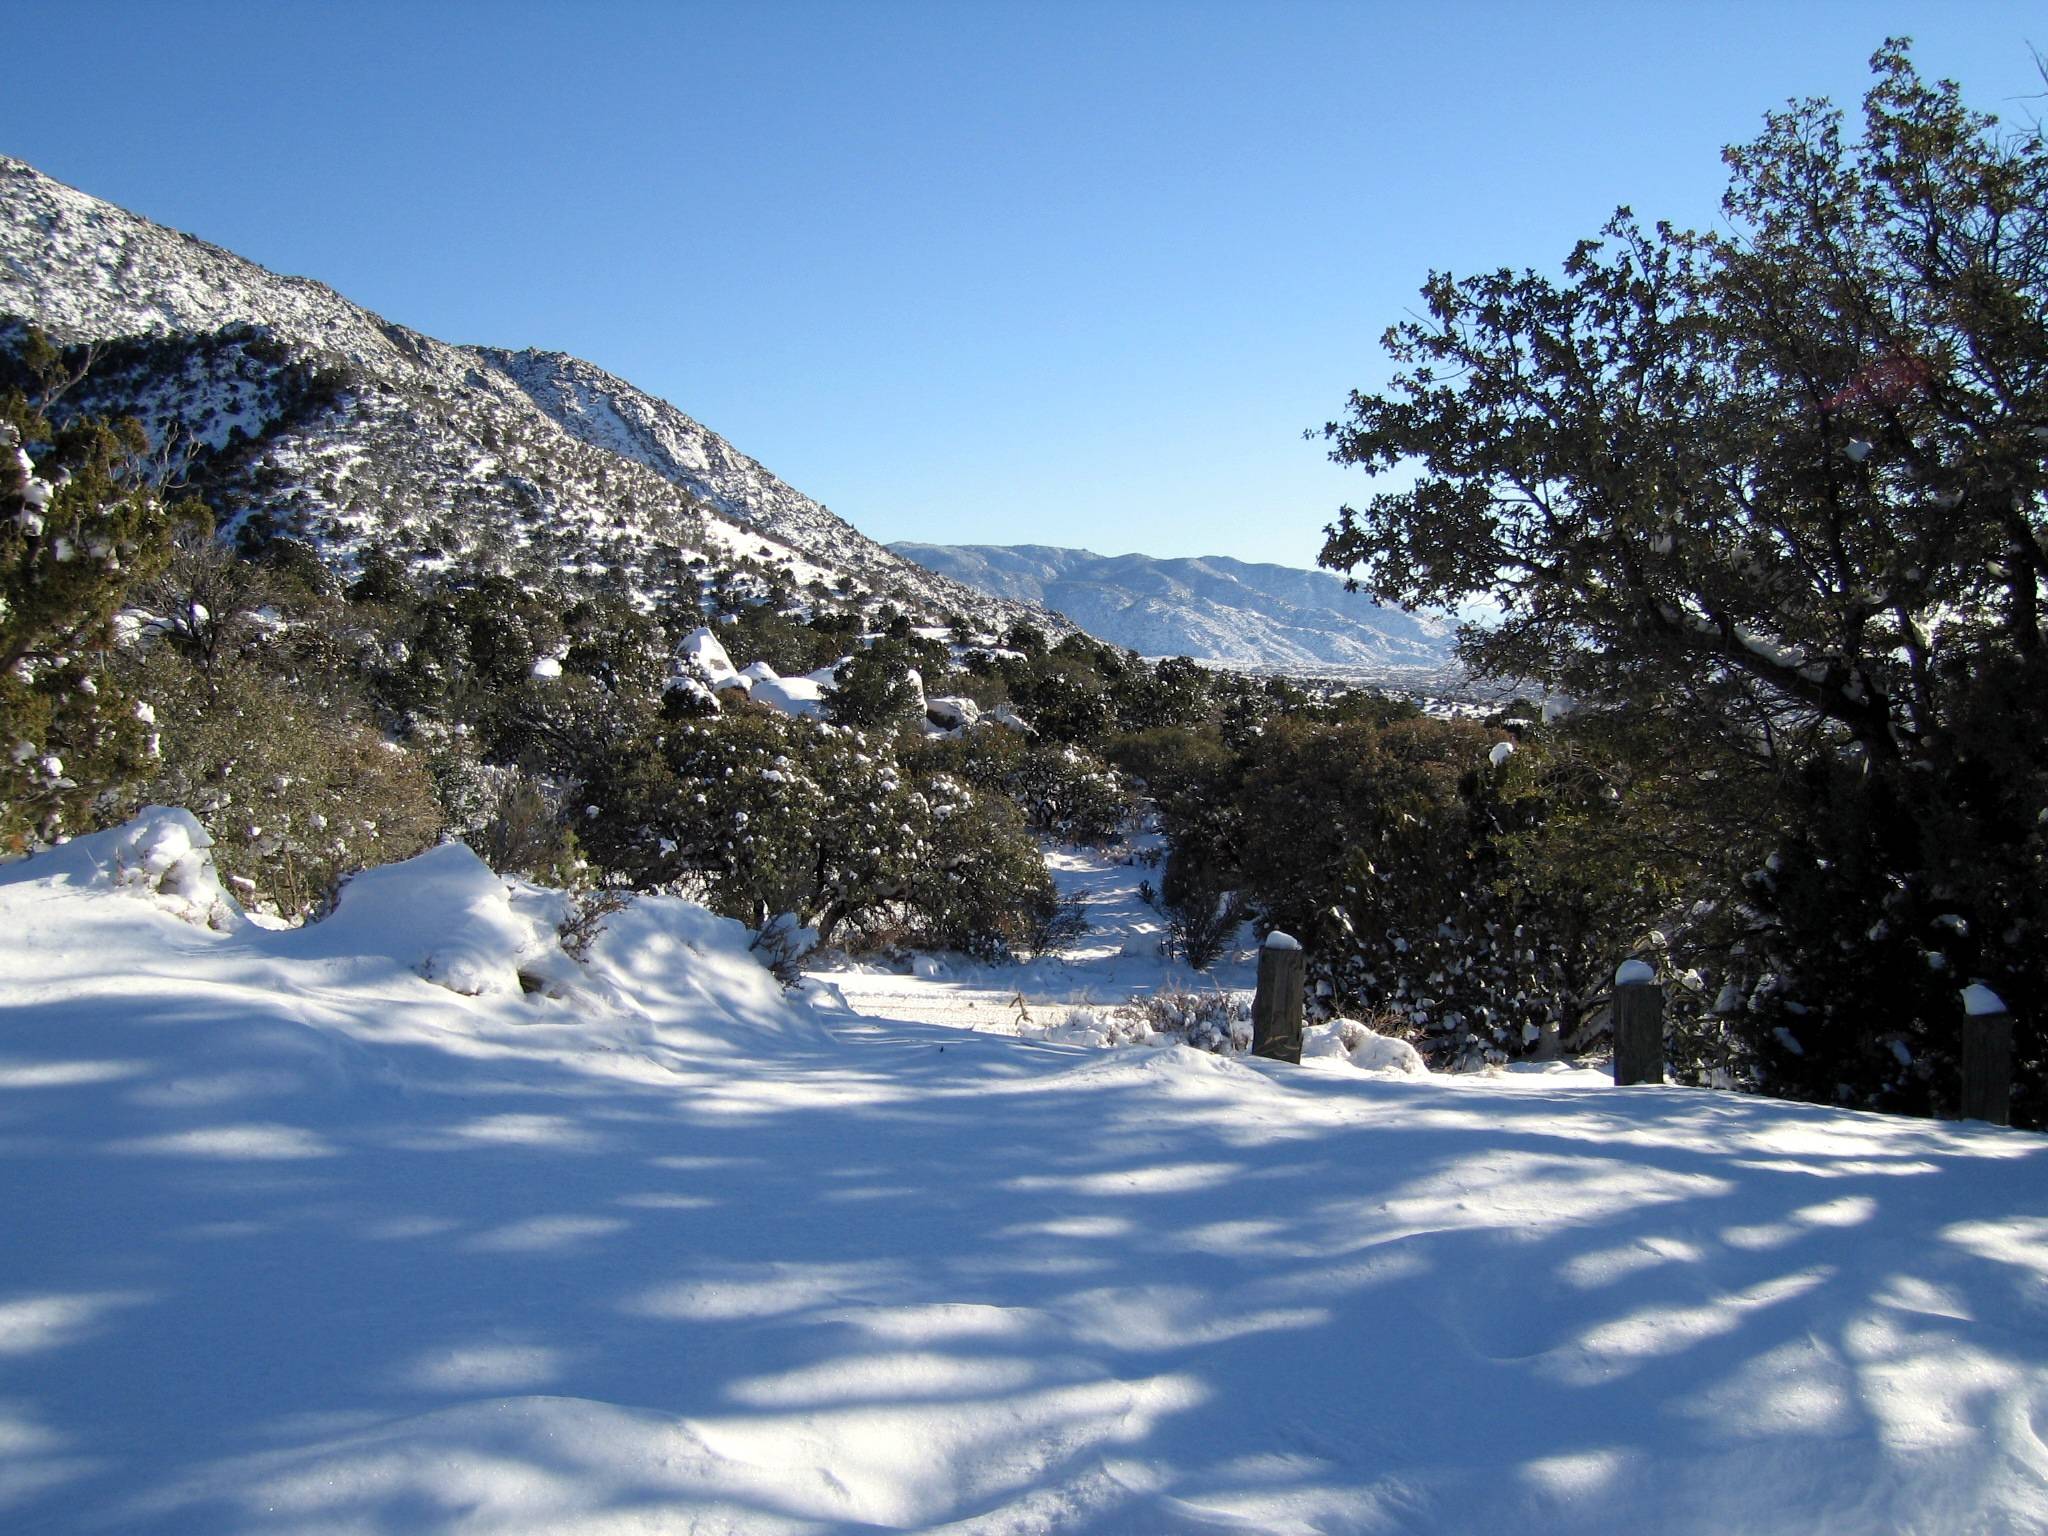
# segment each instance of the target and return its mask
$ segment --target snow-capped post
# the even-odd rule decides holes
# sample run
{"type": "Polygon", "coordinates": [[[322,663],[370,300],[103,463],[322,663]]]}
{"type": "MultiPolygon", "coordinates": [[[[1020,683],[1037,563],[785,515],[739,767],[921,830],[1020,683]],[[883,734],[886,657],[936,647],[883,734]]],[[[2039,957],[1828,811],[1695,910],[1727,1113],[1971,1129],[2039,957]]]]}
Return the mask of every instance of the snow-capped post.
{"type": "Polygon", "coordinates": [[[1654,968],[1640,959],[1628,959],[1616,971],[1612,1011],[1614,1079],[1616,1086],[1664,1083],[1663,993],[1656,983],[1654,968]]]}
{"type": "Polygon", "coordinates": [[[2012,1020],[2002,997],[1980,982],[1963,989],[1962,1072],[1960,1111],[1962,1118],[2000,1125],[2010,1125],[2010,1100],[2012,1069],[2012,1020]]]}
{"type": "Polygon", "coordinates": [[[1267,936],[1261,949],[1253,1011],[1253,1054],[1297,1064],[1301,1061],[1305,957],[1298,940],[1276,929],[1267,936]]]}

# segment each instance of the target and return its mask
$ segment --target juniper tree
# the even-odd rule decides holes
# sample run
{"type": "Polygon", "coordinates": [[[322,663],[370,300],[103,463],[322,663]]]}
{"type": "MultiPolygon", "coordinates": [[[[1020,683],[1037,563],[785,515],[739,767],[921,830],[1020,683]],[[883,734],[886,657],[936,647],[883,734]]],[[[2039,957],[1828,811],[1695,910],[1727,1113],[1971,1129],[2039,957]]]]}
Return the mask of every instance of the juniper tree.
{"type": "Polygon", "coordinates": [[[177,519],[205,515],[196,505],[170,509],[134,472],[147,444],[137,423],[80,418],[56,429],[22,391],[0,395],[0,851],[17,853],[88,827],[149,760],[156,736],[149,704],[126,694],[107,668],[116,615],[133,583],[163,566],[177,519]]]}
{"type": "MultiPolygon", "coordinates": [[[[1955,85],[1923,83],[1898,39],[1876,53],[1859,137],[1821,100],[1772,113],[1756,142],[1729,150],[1724,233],[1645,228],[1626,210],[1572,252],[1559,279],[1528,271],[1428,278],[1425,316],[1393,327],[1384,344],[1404,370],[1324,429],[1336,461],[1413,478],[1340,513],[1321,556],[1385,600],[1417,605],[1491,596],[1500,621],[1464,635],[1463,654],[1483,674],[1540,679],[1592,706],[1665,723],[1699,772],[1771,787],[1756,835],[1780,846],[1745,894],[1747,932],[1731,962],[1766,1079],[1796,1093],[1935,1108],[1957,1025],[1956,987],[1982,977],[2034,1022],[2047,1002],[2041,820],[2048,803],[2048,675],[2040,632],[2048,543],[2043,497],[2048,429],[2048,156],[2038,131],[2014,133],[1964,106],[1955,85]]],[[[2040,1113],[2040,1034],[2022,1024],[2020,1098],[2040,1113]]]]}

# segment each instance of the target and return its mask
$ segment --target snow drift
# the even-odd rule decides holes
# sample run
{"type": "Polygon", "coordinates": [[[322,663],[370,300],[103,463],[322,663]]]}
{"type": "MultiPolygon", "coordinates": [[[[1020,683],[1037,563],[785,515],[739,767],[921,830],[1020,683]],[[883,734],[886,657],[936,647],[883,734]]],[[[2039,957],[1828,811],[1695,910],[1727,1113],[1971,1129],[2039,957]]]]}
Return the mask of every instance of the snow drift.
{"type": "Polygon", "coordinates": [[[1152,1046],[1106,1051],[860,1016],[783,995],[739,928],[679,901],[640,901],[612,917],[581,960],[555,941],[563,898],[500,879],[451,848],[355,880],[326,921],[284,933],[237,919],[190,817],[163,811],[0,872],[0,1168],[8,1193],[0,1269],[0,1523],[10,1530],[184,1533],[1011,1532],[2032,1532],[2048,1525],[2048,1222],[2040,1201],[2048,1138],[1660,1088],[1615,1089],[1597,1072],[1411,1076],[1361,1032],[1330,1031],[1320,1072],[1152,1046]]]}

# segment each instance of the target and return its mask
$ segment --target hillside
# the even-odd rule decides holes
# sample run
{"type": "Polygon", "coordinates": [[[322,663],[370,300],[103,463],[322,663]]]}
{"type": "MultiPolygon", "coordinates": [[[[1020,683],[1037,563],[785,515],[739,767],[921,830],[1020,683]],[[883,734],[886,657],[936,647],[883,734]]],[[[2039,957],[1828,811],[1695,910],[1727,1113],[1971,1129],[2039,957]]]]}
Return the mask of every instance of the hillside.
{"type": "Polygon", "coordinates": [[[1163,559],[1134,554],[1106,558],[1088,551],[1038,546],[953,546],[900,542],[890,546],[895,552],[1000,599],[1032,603],[1057,611],[1089,633],[1147,656],[1185,656],[1206,663],[1287,671],[1335,669],[1375,671],[1406,679],[1454,671],[1447,623],[1376,606],[1333,574],[1223,558],[1163,559]]]}
{"type": "Polygon", "coordinates": [[[1220,1058],[1163,1041],[1112,1051],[844,1012],[826,991],[785,997],[730,923],[668,897],[616,912],[580,961],[555,943],[562,897],[492,875],[457,845],[358,878],[323,922],[275,933],[240,919],[188,819],[160,812],[0,871],[8,1132],[0,1152],[10,1194],[0,1333],[8,1369],[0,1507],[9,1530],[248,1536],[663,1533],[1366,1534],[2037,1532],[2048,1522],[2041,1136],[1670,1088],[1616,1089],[1594,1070],[1431,1076],[1220,1058]]]}
{"type": "Polygon", "coordinates": [[[455,560],[522,577],[562,572],[579,581],[627,587],[648,604],[668,600],[683,566],[706,578],[725,571],[761,590],[891,601],[927,620],[973,611],[999,626],[1025,616],[1060,633],[1066,626],[1021,603],[996,603],[891,554],[690,417],[592,365],[561,354],[448,345],[368,312],[317,281],[283,276],[58,183],[19,161],[0,156],[0,324],[25,322],[89,354],[90,370],[65,398],[66,409],[138,415],[152,436],[162,473],[196,488],[230,531],[252,520],[312,543],[330,563],[346,568],[371,544],[428,566],[455,560]]]}

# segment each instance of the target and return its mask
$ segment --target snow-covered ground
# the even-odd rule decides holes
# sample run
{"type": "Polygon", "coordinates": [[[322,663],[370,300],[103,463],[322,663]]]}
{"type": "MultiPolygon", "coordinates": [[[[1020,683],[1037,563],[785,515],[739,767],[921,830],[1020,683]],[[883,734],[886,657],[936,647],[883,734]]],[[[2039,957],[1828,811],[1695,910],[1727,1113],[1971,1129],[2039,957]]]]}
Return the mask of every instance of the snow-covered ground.
{"type": "Polygon", "coordinates": [[[322,925],[275,933],[236,920],[181,819],[167,815],[0,872],[0,1527],[12,1532],[373,1533],[855,1532],[2021,1532],[2048,1529],[2048,1138],[1670,1089],[1614,1089],[1589,1072],[1445,1079],[1230,1061],[1169,1046],[1099,1051],[856,1012],[777,991],[735,927],[671,900],[618,913],[581,964],[554,947],[555,898],[499,882],[459,848],[362,878],[322,925]]]}
{"type": "Polygon", "coordinates": [[[1161,915],[1141,898],[1140,885],[1158,886],[1160,869],[1139,855],[1164,846],[1156,834],[1142,834],[1122,850],[1106,852],[1047,846],[1046,863],[1063,902],[1078,902],[1088,929],[1061,954],[1008,965],[981,965],[957,956],[917,956],[908,975],[898,967],[861,965],[820,974],[812,985],[829,999],[867,1016],[944,1024],[991,1033],[1036,1036],[1059,1029],[1074,1013],[1108,1010],[1164,988],[1203,993],[1219,990],[1249,993],[1256,981],[1253,951],[1246,947],[1203,974],[1161,953],[1166,928],[1161,915]]]}

